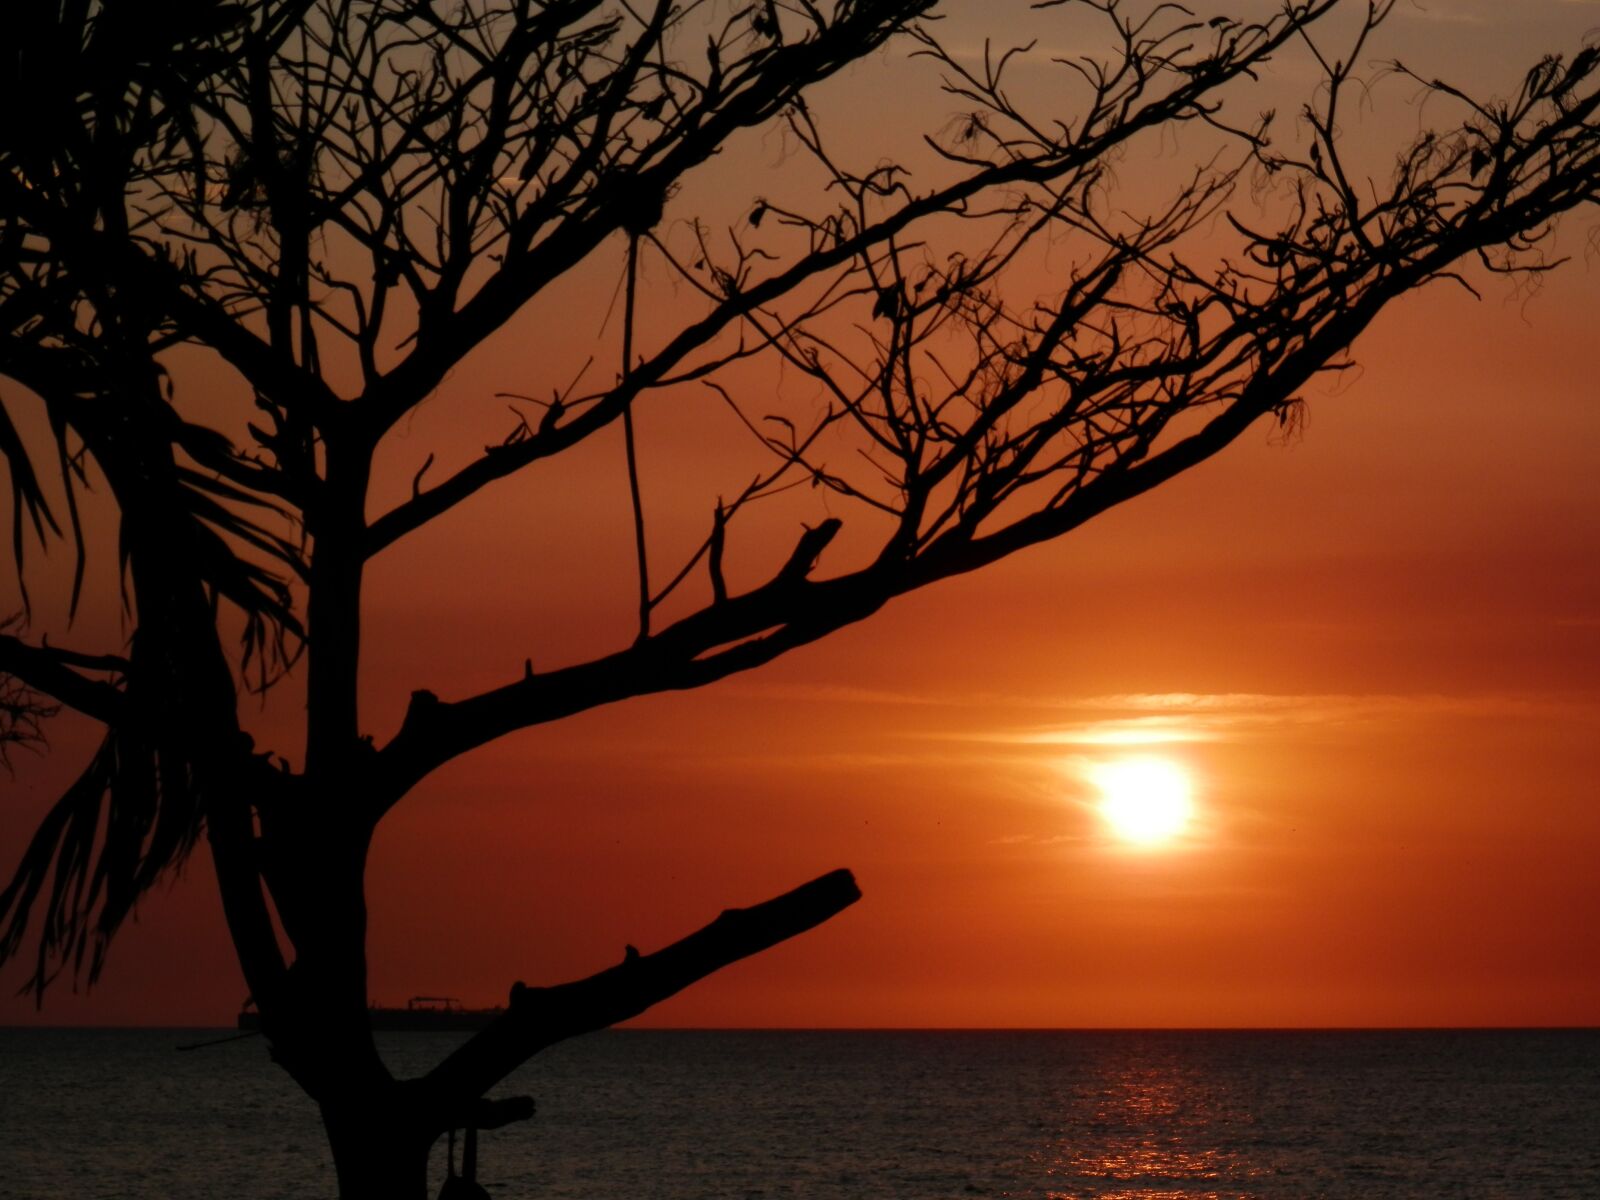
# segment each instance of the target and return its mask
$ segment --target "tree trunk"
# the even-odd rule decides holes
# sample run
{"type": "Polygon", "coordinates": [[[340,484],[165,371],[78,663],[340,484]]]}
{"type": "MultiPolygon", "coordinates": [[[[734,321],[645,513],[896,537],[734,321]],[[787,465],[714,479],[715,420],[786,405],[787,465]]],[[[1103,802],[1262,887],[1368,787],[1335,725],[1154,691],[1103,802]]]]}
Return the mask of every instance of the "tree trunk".
{"type": "Polygon", "coordinates": [[[271,826],[272,894],[295,954],[282,995],[271,1012],[263,1007],[263,1028],[272,1041],[274,1057],[319,1105],[334,1162],[340,1200],[426,1200],[427,1158],[439,1127],[425,1119],[420,1088],[394,1079],[379,1055],[371,1029],[366,982],[364,877],[367,829],[301,827],[296,814],[271,826]]]}
{"type": "Polygon", "coordinates": [[[397,1110],[397,1105],[375,1098],[366,1102],[345,1100],[320,1106],[334,1161],[340,1200],[428,1200],[427,1162],[435,1135],[422,1129],[410,1115],[397,1110]]]}

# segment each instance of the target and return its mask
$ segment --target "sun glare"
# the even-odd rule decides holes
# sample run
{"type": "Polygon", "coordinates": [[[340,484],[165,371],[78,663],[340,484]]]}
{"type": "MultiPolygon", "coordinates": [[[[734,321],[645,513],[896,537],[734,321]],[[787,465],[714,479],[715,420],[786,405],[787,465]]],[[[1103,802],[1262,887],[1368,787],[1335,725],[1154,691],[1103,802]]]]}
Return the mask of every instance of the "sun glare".
{"type": "Polygon", "coordinates": [[[1142,845],[1152,845],[1167,841],[1184,831],[1193,813],[1190,779],[1183,769],[1169,760],[1142,756],[1100,764],[1091,771],[1090,778],[1101,794],[1099,810],[1115,834],[1123,840],[1142,845]]]}

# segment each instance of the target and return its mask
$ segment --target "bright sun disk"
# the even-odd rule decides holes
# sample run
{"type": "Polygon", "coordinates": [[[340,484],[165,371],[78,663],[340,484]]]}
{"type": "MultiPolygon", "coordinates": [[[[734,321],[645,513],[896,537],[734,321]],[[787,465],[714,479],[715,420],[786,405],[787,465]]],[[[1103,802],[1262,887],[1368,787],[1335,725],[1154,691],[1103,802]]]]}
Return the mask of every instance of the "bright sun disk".
{"type": "Polygon", "coordinates": [[[1184,830],[1193,814],[1190,779],[1182,768],[1169,760],[1145,757],[1100,764],[1091,771],[1090,778],[1101,793],[1099,810],[1117,836],[1127,841],[1148,845],[1168,840],[1184,830]]]}

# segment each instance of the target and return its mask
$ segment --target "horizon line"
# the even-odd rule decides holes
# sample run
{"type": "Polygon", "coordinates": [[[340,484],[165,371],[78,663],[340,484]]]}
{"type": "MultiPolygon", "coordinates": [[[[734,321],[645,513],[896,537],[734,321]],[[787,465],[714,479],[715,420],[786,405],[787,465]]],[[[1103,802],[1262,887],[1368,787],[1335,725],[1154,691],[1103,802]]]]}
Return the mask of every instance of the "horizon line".
{"type": "MultiPolygon", "coordinates": [[[[1140,1025],[1120,1026],[889,1026],[685,1025],[664,1026],[623,1024],[589,1032],[584,1037],[597,1033],[954,1033],[966,1034],[1045,1033],[1076,1034],[1105,1033],[1362,1033],[1571,1032],[1600,1033],[1600,1023],[1587,1024],[1300,1025],[1234,1025],[1192,1026],[1140,1025]]],[[[234,1025],[187,1024],[0,1024],[0,1032],[164,1032],[239,1032],[234,1025]]],[[[425,1033],[431,1036],[471,1032],[462,1030],[379,1030],[382,1035],[425,1033]]],[[[252,1032],[244,1032],[243,1037],[258,1036],[252,1032]]]]}

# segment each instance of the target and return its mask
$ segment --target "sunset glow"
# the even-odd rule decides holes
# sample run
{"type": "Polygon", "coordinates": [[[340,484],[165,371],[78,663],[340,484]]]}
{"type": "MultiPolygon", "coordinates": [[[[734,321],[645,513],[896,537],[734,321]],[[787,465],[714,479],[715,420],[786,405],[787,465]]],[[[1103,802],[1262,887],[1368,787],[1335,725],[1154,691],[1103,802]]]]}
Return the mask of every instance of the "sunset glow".
{"type": "Polygon", "coordinates": [[[1091,779],[1102,794],[1098,809],[1118,838],[1141,845],[1154,845],[1169,841],[1184,831],[1191,818],[1193,809],[1191,780],[1179,765],[1167,759],[1144,757],[1116,761],[1100,765],[1091,772],[1091,779]]]}
{"type": "MultiPolygon", "coordinates": [[[[309,286],[329,315],[309,322],[329,412],[364,408],[361,355],[371,354],[376,402],[408,378],[438,375],[437,391],[386,429],[349,519],[396,535],[366,543],[346,632],[361,660],[339,724],[353,764],[398,741],[396,762],[415,763],[413,707],[455,730],[483,694],[538,695],[549,717],[452,760],[394,804],[363,852],[366,987],[386,1007],[420,994],[504,1007],[515,979],[537,988],[585,978],[839,867],[854,871],[864,898],[836,919],[688,988],[637,1019],[667,1028],[1276,1028],[1600,1026],[1600,906],[1600,415],[1593,315],[1600,310],[1599,205],[1557,224],[1537,286],[1477,262],[1390,305],[1337,363],[1195,470],[1063,473],[1095,502],[1071,525],[1041,478],[1041,520],[1064,535],[937,581],[888,540],[924,472],[929,502],[957,504],[945,525],[927,518],[906,545],[1018,546],[995,532],[1032,501],[1019,493],[983,521],[962,514],[978,476],[925,465],[965,441],[1000,486],[1020,446],[1052,465],[1122,437],[1120,388],[1148,368],[1096,365],[1170,327],[1173,396],[1185,397],[1190,318],[1210,338],[1229,306],[1175,307],[1134,255],[1107,298],[1150,310],[1081,320],[1053,358],[1024,354],[1068,296],[1088,295],[1102,239],[1137,233],[1198,170],[1241,170],[1184,240],[1149,251],[1152,270],[1176,257],[1206,283],[1228,262],[1264,295],[1320,262],[1244,258],[1241,229],[1291,230],[1294,169],[1263,169],[1250,145],[1195,119],[1130,140],[1104,174],[1072,176],[1094,207],[1074,223],[1012,190],[884,242],[904,248],[904,276],[823,275],[779,306],[761,289],[809,248],[1012,149],[996,124],[993,143],[917,41],[904,38],[830,74],[806,107],[841,170],[889,183],[854,202],[779,122],[748,126],[667,195],[649,236],[523,242],[575,267],[491,335],[465,305],[506,256],[493,214],[589,212],[548,183],[579,140],[508,139],[506,155],[550,154],[531,179],[495,165],[503,190],[454,235],[432,209],[331,233],[311,277],[249,265],[211,281],[247,366],[269,341],[302,354],[301,299],[275,300],[276,335],[248,289],[309,286]],[[399,275],[370,345],[336,332],[394,271],[384,246],[437,256],[436,236],[487,252],[436,305],[472,326],[472,354],[401,375],[419,301],[399,275]],[[700,612],[735,640],[646,674],[652,691],[566,713],[617,688],[570,689],[568,671],[657,642],[700,612]],[[927,280],[986,255],[992,237],[1041,230],[985,290],[976,327],[927,280]],[[766,324],[693,334],[683,363],[639,376],[636,402],[616,381],[721,311],[766,324]],[[838,601],[839,580],[870,565],[918,585],[875,608],[838,601]],[[1052,381],[985,430],[977,409],[1039,371],[1052,381]],[[928,357],[869,387],[924,325],[928,357]],[[789,593],[804,597],[790,635],[759,626],[789,593]],[[765,664],[708,683],[710,655],[765,664]],[[897,441],[897,413],[928,415],[922,440],[897,441]],[[388,513],[451,508],[408,534],[388,513]],[[814,346],[788,330],[820,304],[814,346]],[[739,497],[782,467],[760,502],[739,497]],[[1080,440],[1059,422],[1093,413],[1080,440]]],[[[1471,111],[1417,82],[1437,78],[1495,105],[1517,95],[1540,56],[1587,46],[1600,2],[1403,2],[1360,54],[1343,113],[1353,196],[1377,204],[1417,135],[1439,128],[1439,157],[1471,111]]],[[[141,899],[92,988],[63,973],[40,1009],[27,989],[40,922],[0,972],[0,1025],[231,1025],[247,992],[204,836],[179,873],[141,899]]],[[[81,604],[63,474],[44,399],[8,378],[0,402],[43,469],[60,539],[0,486],[0,521],[25,533],[30,592],[0,581],[0,632],[90,663],[127,658],[135,625],[112,483],[75,439],[60,461],[86,472],[81,604]]],[[[935,31],[979,77],[1012,46],[1007,92],[1045,134],[1083,141],[1091,84],[1073,64],[1119,54],[1104,5],[944,4],[935,31]]],[[[222,497],[278,460],[251,440],[269,396],[211,346],[175,337],[161,355],[178,432],[259,457],[208,475],[174,442],[183,491],[222,497]]],[[[62,794],[113,751],[98,720],[64,703],[44,745],[16,744],[0,768],[0,891],[62,794]]],[[[702,18],[733,30],[719,55],[796,51],[755,31],[766,5],[675,6],[679,46],[617,137],[712,136],[685,116],[711,70],[702,18]]],[[[1277,111],[1270,155],[1311,161],[1303,110],[1326,73],[1301,40],[1229,90],[1218,123],[1242,129],[1277,111]]],[[[208,230],[277,251],[266,197],[235,136],[216,134],[204,187],[249,192],[206,226],[130,211],[140,252],[208,230]]],[[[259,761],[287,779],[307,771],[308,663],[262,697],[239,688],[238,719],[259,761]]],[[[411,194],[388,132],[327,166],[411,194]]],[[[1212,15],[1266,21],[1282,4],[1200,5],[1181,43],[1237,36],[1212,15]]],[[[1344,61],[1367,5],[1350,0],[1322,26],[1327,65],[1344,61]]],[[[1197,435],[1221,408],[1187,401],[1141,456],[1197,435]]],[[[277,525],[272,494],[251,512],[293,551],[315,551],[314,529],[277,525]]],[[[326,466],[327,446],[294,426],[281,434],[311,477],[326,466]]],[[[197,517],[193,537],[234,545],[247,582],[259,549],[197,517]]],[[[626,6],[607,5],[622,25],[596,53],[609,63],[638,33],[626,6]]],[[[425,33],[460,5],[390,6],[425,33]]],[[[174,189],[196,178],[184,134],[172,148],[174,189]]],[[[52,101],[73,129],[90,103],[67,87],[52,101]]],[[[18,363],[31,363],[46,327],[21,326],[18,363]]],[[[1166,71],[1137,86],[1155,97],[1192,80],[1166,71]]],[[[417,125],[429,154],[456,135],[443,123],[417,125]]],[[[42,154],[85,167],[41,124],[42,154]]],[[[91,325],[58,325],[69,362],[91,325]]],[[[277,390],[300,396],[312,369],[297,364],[277,390]]],[[[220,643],[239,675],[238,614],[220,643]]],[[[92,210],[119,188],[84,175],[92,210]]],[[[60,404],[94,415],[70,382],[60,404]]],[[[63,230],[80,218],[63,182],[63,230]]],[[[1159,1],[1120,6],[1137,23],[1159,1]]]]}

